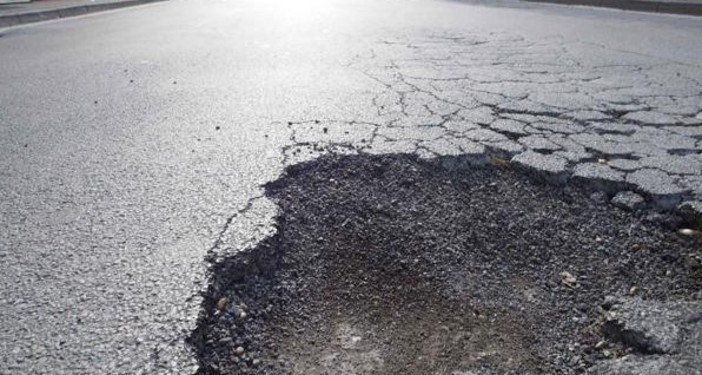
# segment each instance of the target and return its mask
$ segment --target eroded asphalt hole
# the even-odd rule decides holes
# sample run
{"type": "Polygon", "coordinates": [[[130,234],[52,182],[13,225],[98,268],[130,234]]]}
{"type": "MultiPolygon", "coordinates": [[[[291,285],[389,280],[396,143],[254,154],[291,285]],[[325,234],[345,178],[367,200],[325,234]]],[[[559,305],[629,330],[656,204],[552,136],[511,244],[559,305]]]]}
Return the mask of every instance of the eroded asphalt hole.
{"type": "Polygon", "coordinates": [[[693,239],[677,236],[670,226],[676,223],[673,217],[647,212],[632,215],[590,199],[589,193],[576,187],[555,188],[533,182],[519,173],[493,166],[453,172],[407,155],[380,156],[328,156],[287,169],[280,179],[266,186],[266,194],[281,206],[276,235],[216,266],[199,325],[191,339],[205,374],[468,374],[581,373],[600,360],[638,350],[624,343],[608,342],[607,351],[601,351],[603,302],[605,297],[637,293],[637,298],[660,301],[693,299],[701,280],[684,257],[696,246],[693,239]]]}

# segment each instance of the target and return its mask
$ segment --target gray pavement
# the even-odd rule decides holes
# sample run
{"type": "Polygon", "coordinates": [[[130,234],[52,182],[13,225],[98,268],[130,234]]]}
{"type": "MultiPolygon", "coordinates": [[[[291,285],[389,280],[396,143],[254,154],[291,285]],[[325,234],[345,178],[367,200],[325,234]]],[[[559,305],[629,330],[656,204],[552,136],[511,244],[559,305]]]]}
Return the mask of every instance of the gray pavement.
{"type": "Polygon", "coordinates": [[[701,207],[702,191],[702,65],[702,19],[593,9],[501,4],[497,6],[424,0],[367,0],[225,1],[179,0],[0,31],[0,233],[0,312],[0,374],[81,374],[190,373],[197,366],[184,340],[194,327],[207,270],[206,258],[217,259],[270,236],[275,206],[261,196],[260,184],[275,178],[285,165],[313,157],[326,145],[347,152],[413,152],[429,158],[439,155],[469,156],[469,164],[499,158],[541,176],[559,175],[555,182],[578,178],[615,192],[635,190],[651,205],[668,208],[689,200],[687,207],[701,207]]]}

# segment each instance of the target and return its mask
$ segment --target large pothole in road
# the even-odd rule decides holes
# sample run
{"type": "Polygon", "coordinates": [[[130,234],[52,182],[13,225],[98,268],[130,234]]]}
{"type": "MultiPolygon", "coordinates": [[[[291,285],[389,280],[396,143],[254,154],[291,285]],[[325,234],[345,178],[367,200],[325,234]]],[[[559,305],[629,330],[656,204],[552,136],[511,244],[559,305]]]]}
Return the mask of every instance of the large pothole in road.
{"type": "Polygon", "coordinates": [[[286,169],[284,176],[266,187],[266,194],[282,208],[276,235],[214,267],[214,273],[200,325],[192,337],[204,374],[426,374],[580,373],[605,356],[615,356],[630,349],[612,343],[607,352],[601,351],[600,308],[605,296],[635,293],[642,298],[661,301],[690,299],[700,285],[685,257],[696,244],[663,226],[672,224],[665,216],[644,213],[633,216],[590,198],[588,192],[572,187],[557,189],[532,182],[519,173],[494,167],[448,172],[434,163],[401,156],[330,156],[286,169]]]}

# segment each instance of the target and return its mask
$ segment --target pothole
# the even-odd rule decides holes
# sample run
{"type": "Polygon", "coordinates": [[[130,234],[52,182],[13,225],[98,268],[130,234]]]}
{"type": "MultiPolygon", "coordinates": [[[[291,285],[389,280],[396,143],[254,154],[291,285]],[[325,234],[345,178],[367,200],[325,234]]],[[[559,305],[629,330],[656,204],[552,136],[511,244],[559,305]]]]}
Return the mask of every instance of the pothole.
{"type": "Polygon", "coordinates": [[[606,296],[636,293],[638,297],[662,302],[692,300],[701,283],[685,256],[696,249],[694,240],[674,233],[675,217],[644,212],[629,214],[589,198],[590,193],[573,186],[557,189],[531,181],[520,173],[491,166],[452,172],[439,168],[437,163],[405,155],[369,156],[331,156],[288,168],[280,179],[266,186],[266,195],[281,206],[276,235],[214,266],[212,278],[199,326],[191,338],[204,374],[466,374],[581,373],[605,357],[626,354],[628,348],[620,346],[605,354],[597,348],[603,338],[601,305],[606,296]]]}

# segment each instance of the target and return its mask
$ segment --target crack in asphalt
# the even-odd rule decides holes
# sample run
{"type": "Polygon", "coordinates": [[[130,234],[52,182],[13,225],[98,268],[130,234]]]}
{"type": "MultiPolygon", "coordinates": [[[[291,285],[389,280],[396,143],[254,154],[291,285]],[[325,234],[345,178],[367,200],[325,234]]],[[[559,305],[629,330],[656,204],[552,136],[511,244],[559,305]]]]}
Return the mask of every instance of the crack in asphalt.
{"type": "Polygon", "coordinates": [[[227,218],[225,223],[216,238],[212,246],[207,250],[206,254],[206,261],[210,262],[214,260],[216,256],[216,250],[222,245],[224,236],[229,229],[232,223],[236,218],[250,210],[253,206],[256,201],[265,197],[263,195],[259,195],[249,198],[244,206],[238,210],[233,214],[227,218]]]}
{"type": "MultiPolygon", "coordinates": [[[[595,43],[561,40],[529,42],[525,38],[491,33],[485,37],[478,34],[432,36],[419,41],[384,40],[344,66],[361,74],[380,89],[370,100],[369,108],[377,120],[366,121],[312,118],[307,120],[282,122],[289,133],[290,143],[281,148],[283,167],[311,160],[325,154],[362,154],[409,153],[428,159],[444,160],[443,167],[463,168],[490,163],[517,167],[538,179],[562,185],[567,177],[605,192],[607,199],[627,189],[642,195],[653,209],[680,211],[680,207],[701,207],[694,202],[702,200],[702,121],[702,79],[686,68],[699,66],[671,61],[657,61],[648,55],[614,49],[595,43]],[[584,47],[599,48],[604,60],[614,60],[613,54],[627,63],[598,62],[598,54],[586,55],[580,49],[584,47]],[[700,166],[695,173],[681,173],[672,166],[685,162],[700,166]],[[657,178],[638,177],[647,170],[655,170],[657,178]],[[660,158],[660,162],[651,164],[651,158],[660,158]]],[[[266,196],[259,195],[249,199],[246,205],[228,218],[208,252],[208,260],[212,264],[216,250],[224,245],[224,236],[234,221],[266,196]]],[[[693,210],[685,216],[691,225],[699,225],[702,212],[693,210]]]]}

